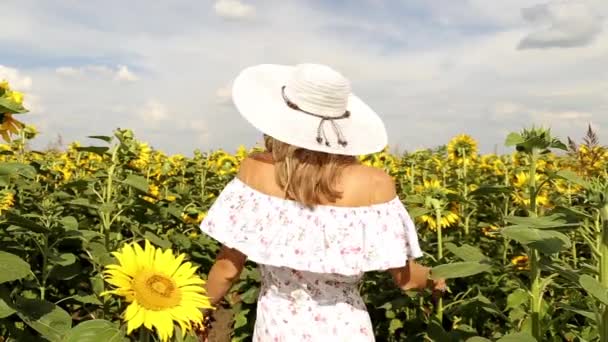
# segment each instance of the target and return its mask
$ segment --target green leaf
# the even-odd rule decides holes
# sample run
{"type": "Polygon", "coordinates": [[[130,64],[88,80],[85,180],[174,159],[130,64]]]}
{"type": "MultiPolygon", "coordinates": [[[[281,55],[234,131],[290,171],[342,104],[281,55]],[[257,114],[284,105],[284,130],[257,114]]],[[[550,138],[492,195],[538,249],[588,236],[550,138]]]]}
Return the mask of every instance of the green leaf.
{"type": "Polygon", "coordinates": [[[563,142],[558,139],[555,139],[551,142],[550,147],[553,148],[559,149],[567,152],[568,148],[563,142]]]}
{"type": "Polygon", "coordinates": [[[391,319],[389,327],[389,332],[392,334],[394,334],[396,330],[403,328],[403,322],[399,319],[391,319]]]}
{"type": "Polygon", "coordinates": [[[522,289],[516,289],[515,291],[508,295],[507,300],[507,309],[512,309],[517,308],[521,306],[526,303],[529,299],[529,295],[528,292],[522,289]]]}
{"type": "Polygon", "coordinates": [[[525,139],[518,133],[510,133],[507,137],[505,141],[505,146],[508,146],[506,147],[517,145],[525,142],[525,139]]]}
{"type": "Polygon", "coordinates": [[[526,333],[520,333],[515,333],[507,335],[496,341],[498,342],[537,342],[537,340],[532,336],[526,333]]]}
{"type": "Polygon", "coordinates": [[[72,279],[76,277],[82,273],[82,265],[79,263],[73,263],[66,266],[55,265],[52,269],[49,275],[51,277],[54,279],[63,280],[68,280],[72,279]]]}
{"type": "Polygon", "coordinates": [[[172,247],[172,246],[171,242],[165,239],[160,237],[153,233],[149,231],[146,231],[143,237],[147,239],[155,245],[164,249],[168,249],[172,247]]]}
{"type": "Polygon", "coordinates": [[[409,215],[414,219],[420,216],[428,214],[431,211],[428,209],[426,209],[422,207],[413,207],[415,208],[408,209],[409,215]]]}
{"type": "Polygon", "coordinates": [[[43,226],[27,218],[22,215],[15,214],[7,211],[6,216],[8,222],[15,225],[32,231],[37,233],[48,234],[49,230],[43,226]]]}
{"type": "Polygon", "coordinates": [[[114,260],[111,255],[107,250],[104,243],[94,241],[87,244],[86,248],[90,253],[92,255],[93,261],[99,265],[104,265],[113,264],[114,260]]]}
{"type": "Polygon", "coordinates": [[[37,173],[35,168],[29,164],[25,164],[13,162],[2,162],[0,165],[0,176],[8,176],[17,174],[27,178],[32,179],[36,176],[37,173]]]}
{"type": "Polygon", "coordinates": [[[12,305],[12,301],[10,299],[10,295],[8,289],[5,287],[0,285],[0,319],[5,318],[10,316],[16,312],[12,305]]]}
{"type": "Polygon", "coordinates": [[[78,198],[71,201],[67,202],[68,204],[82,206],[87,207],[93,209],[98,209],[99,206],[92,204],[91,204],[89,200],[85,198],[78,198]]]}
{"type": "Polygon", "coordinates": [[[88,136],[88,138],[100,140],[102,140],[109,143],[113,139],[109,136],[103,136],[95,135],[93,136],[88,136]]]}
{"type": "Polygon", "coordinates": [[[105,283],[103,278],[101,274],[99,273],[89,278],[91,286],[91,287],[94,293],[99,296],[105,289],[105,283]]]}
{"type": "Polygon", "coordinates": [[[503,194],[512,192],[512,188],[511,187],[503,186],[499,186],[483,185],[481,186],[475,190],[469,193],[469,195],[475,197],[480,196],[484,196],[496,194],[503,194]]]}
{"type": "Polygon", "coordinates": [[[556,303],[556,307],[573,312],[582,316],[585,317],[593,322],[597,322],[597,318],[596,316],[593,312],[580,309],[561,303],[556,303]]]}
{"type": "Polygon", "coordinates": [[[102,305],[101,301],[95,296],[93,295],[75,295],[71,297],[71,298],[81,303],[86,304],[102,305]]]}
{"type": "Polygon", "coordinates": [[[504,217],[506,221],[513,224],[518,227],[524,228],[557,228],[562,227],[568,224],[563,214],[552,214],[552,215],[537,217],[508,216],[504,217]]]}
{"type": "Polygon", "coordinates": [[[492,265],[476,262],[472,262],[466,261],[464,262],[458,262],[436,266],[437,267],[432,268],[432,279],[438,279],[442,278],[446,279],[467,277],[484,272],[490,271],[492,265]]]}
{"type": "Polygon", "coordinates": [[[516,226],[511,226],[502,229],[501,232],[505,237],[516,241],[531,248],[536,249],[545,254],[553,254],[558,252],[565,248],[569,248],[571,243],[568,236],[556,231],[545,229],[528,228],[516,226]]]}
{"type": "Polygon", "coordinates": [[[131,186],[131,187],[144,193],[147,193],[149,189],[149,185],[147,180],[144,177],[136,175],[128,175],[124,181],[122,182],[125,184],[131,186]]]}
{"type": "Polygon", "coordinates": [[[456,256],[464,261],[477,262],[483,261],[488,259],[478,248],[465,244],[459,247],[452,243],[447,243],[446,248],[456,256]]]}
{"type": "Polygon", "coordinates": [[[78,228],[78,222],[76,218],[72,216],[66,216],[61,219],[60,222],[63,226],[65,230],[77,230],[78,228]]]}
{"type": "Polygon", "coordinates": [[[570,170],[559,170],[558,172],[553,175],[557,177],[566,180],[570,182],[581,186],[587,189],[590,185],[589,183],[574,172],[570,170]]]}
{"type": "Polygon", "coordinates": [[[476,337],[472,337],[466,340],[466,342],[492,342],[492,341],[486,338],[485,338],[478,336],[474,336],[476,337]]]}
{"type": "Polygon", "coordinates": [[[71,253],[63,253],[63,254],[51,256],[49,259],[52,262],[58,265],[64,266],[68,266],[76,262],[76,258],[77,259],[75,255],[71,253]]]}
{"type": "Polygon", "coordinates": [[[259,288],[257,287],[252,287],[249,289],[244,293],[240,296],[241,300],[246,304],[254,304],[257,300],[259,292],[259,288]]]}
{"type": "Polygon", "coordinates": [[[64,310],[52,303],[37,299],[27,299],[19,296],[17,303],[18,315],[24,322],[43,336],[51,341],[60,341],[64,335],[70,330],[72,322],[71,316],[64,310]]]}
{"type": "Polygon", "coordinates": [[[100,319],[96,319],[83,322],[71,329],[61,341],[62,342],[96,342],[100,341],[109,342],[117,342],[128,341],[124,333],[115,323],[100,319]]]}
{"type": "Polygon", "coordinates": [[[237,329],[246,326],[248,321],[247,320],[247,315],[250,310],[248,309],[244,309],[246,310],[241,310],[235,315],[234,328],[232,329],[237,329]]]}
{"type": "Polygon", "coordinates": [[[25,113],[29,111],[23,106],[24,105],[18,103],[7,97],[0,96],[0,113],[18,114],[25,113]]]}
{"type": "Polygon", "coordinates": [[[601,284],[598,280],[588,275],[583,275],[579,278],[579,282],[582,288],[588,293],[604,304],[608,306],[608,289],[601,284]]]}
{"type": "Polygon", "coordinates": [[[23,260],[19,257],[13,254],[2,251],[0,251],[0,284],[20,279],[27,277],[31,273],[30,265],[23,260]]]}
{"type": "Polygon", "coordinates": [[[108,147],[98,146],[89,146],[87,147],[76,147],[76,150],[82,152],[89,152],[102,156],[110,149],[108,147]]]}

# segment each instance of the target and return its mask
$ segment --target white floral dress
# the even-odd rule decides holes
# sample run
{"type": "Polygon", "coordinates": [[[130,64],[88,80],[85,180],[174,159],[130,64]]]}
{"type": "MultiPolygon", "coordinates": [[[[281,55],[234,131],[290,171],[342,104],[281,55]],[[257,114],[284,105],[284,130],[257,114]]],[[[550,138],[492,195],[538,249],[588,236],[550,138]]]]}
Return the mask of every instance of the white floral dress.
{"type": "Polygon", "coordinates": [[[262,276],[262,285],[257,307],[257,316],[253,341],[273,342],[294,341],[374,341],[372,325],[364,303],[358,292],[359,281],[366,271],[381,270],[404,266],[408,259],[422,256],[415,227],[406,209],[398,198],[382,204],[359,207],[344,207],[320,205],[311,210],[295,202],[264,194],[252,188],[235,177],[223,190],[201,224],[202,231],[226,246],[239,250],[259,265],[262,276]]]}

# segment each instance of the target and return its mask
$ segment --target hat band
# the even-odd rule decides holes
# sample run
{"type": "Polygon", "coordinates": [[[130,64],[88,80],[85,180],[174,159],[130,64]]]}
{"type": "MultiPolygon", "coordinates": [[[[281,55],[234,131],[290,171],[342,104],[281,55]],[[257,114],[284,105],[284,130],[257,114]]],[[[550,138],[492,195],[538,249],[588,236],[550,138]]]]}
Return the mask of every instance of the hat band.
{"type": "Polygon", "coordinates": [[[281,88],[283,98],[287,106],[292,109],[296,110],[305,114],[319,118],[320,120],[319,124],[317,128],[317,134],[316,141],[320,144],[324,143],[327,147],[331,147],[324,130],[324,122],[330,122],[335,133],[338,138],[337,142],[341,147],[346,147],[348,143],[345,138],[338,124],[334,120],[346,119],[350,117],[350,111],[346,110],[342,115],[336,117],[332,116],[327,116],[315,113],[309,112],[300,108],[300,107],[289,99],[285,94],[286,85],[281,88]]]}

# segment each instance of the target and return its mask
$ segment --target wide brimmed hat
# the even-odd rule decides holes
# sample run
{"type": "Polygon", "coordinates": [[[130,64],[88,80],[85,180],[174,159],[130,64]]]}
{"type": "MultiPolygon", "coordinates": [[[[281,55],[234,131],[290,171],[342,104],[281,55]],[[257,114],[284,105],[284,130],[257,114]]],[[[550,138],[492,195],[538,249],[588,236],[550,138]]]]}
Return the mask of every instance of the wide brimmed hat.
{"type": "Polygon", "coordinates": [[[289,144],[311,150],[344,155],[363,155],[378,152],[384,149],[388,143],[386,129],[380,117],[367,105],[351,92],[350,82],[338,72],[325,65],[313,64],[301,64],[294,66],[263,64],[244,69],[233,82],[232,97],[236,107],[243,117],[262,133],[289,144]]]}

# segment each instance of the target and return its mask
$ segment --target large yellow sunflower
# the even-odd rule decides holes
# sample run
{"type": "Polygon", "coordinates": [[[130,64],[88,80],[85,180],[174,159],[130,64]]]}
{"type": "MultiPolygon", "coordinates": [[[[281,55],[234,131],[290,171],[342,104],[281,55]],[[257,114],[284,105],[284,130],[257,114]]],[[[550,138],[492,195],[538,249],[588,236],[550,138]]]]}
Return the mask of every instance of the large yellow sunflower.
{"type": "Polygon", "coordinates": [[[193,325],[202,325],[203,315],[201,309],[212,307],[203,286],[205,282],[195,274],[197,268],[189,262],[182,263],[185,257],[184,253],[176,257],[171,250],[163,251],[154,247],[146,240],[144,250],[138,243],[126,244],[121,251],[112,253],[120,264],[108,265],[104,273],[105,280],[116,288],[105,293],[113,294],[124,297],[126,301],[131,303],[127,308],[124,314],[124,319],[127,323],[127,335],[142,325],[149,330],[155,329],[161,341],[168,341],[174,334],[174,322],[180,325],[183,335],[192,330],[193,325]]]}
{"type": "MultiPolygon", "coordinates": [[[[515,188],[515,190],[512,194],[512,198],[515,203],[519,205],[528,207],[531,204],[529,188],[530,180],[529,173],[525,172],[520,172],[515,175],[515,179],[511,182],[515,188]]],[[[536,199],[536,205],[538,206],[549,207],[550,205],[549,195],[545,189],[543,189],[537,194],[536,199]]],[[[543,176],[537,173],[535,176],[535,182],[538,187],[543,180],[543,176]]]]}
{"type": "Polygon", "coordinates": [[[231,155],[227,154],[217,159],[216,164],[216,166],[218,174],[223,175],[233,174],[237,172],[237,168],[239,164],[239,162],[236,157],[235,157],[231,155]]]}
{"type": "Polygon", "coordinates": [[[460,134],[450,140],[447,147],[448,151],[448,156],[450,160],[455,161],[459,164],[464,163],[469,163],[469,161],[477,159],[478,149],[477,143],[471,136],[464,134],[460,134]]]}
{"type": "MultiPolygon", "coordinates": [[[[459,215],[454,211],[444,211],[441,218],[440,225],[442,229],[450,227],[457,223],[459,219],[459,215]]],[[[428,228],[434,231],[436,230],[438,225],[435,215],[431,213],[432,214],[425,214],[418,217],[418,220],[428,226],[428,228]]]]}
{"type": "Polygon", "coordinates": [[[19,121],[15,119],[11,113],[0,113],[0,136],[7,142],[11,142],[12,140],[10,136],[12,134],[18,134],[20,129],[24,128],[24,124],[19,121]]]}

